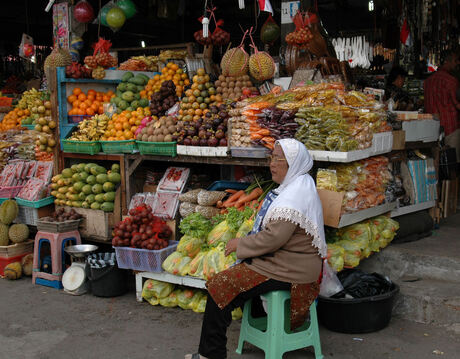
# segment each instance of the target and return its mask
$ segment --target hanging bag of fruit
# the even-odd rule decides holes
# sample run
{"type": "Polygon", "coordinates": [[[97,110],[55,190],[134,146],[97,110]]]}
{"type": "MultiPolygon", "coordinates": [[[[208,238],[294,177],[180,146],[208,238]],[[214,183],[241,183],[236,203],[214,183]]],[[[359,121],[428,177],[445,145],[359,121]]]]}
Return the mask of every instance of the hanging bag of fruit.
{"type": "Polygon", "coordinates": [[[102,38],[99,38],[99,41],[93,45],[94,49],[93,56],[85,56],[84,62],[89,68],[93,69],[92,73],[92,77],[96,79],[102,79],[105,77],[105,73],[104,69],[117,66],[117,60],[109,54],[109,50],[112,45],[111,42],[102,38]]]}
{"type": "Polygon", "coordinates": [[[306,49],[310,41],[313,37],[310,28],[310,24],[318,22],[317,16],[313,13],[310,17],[308,12],[302,12],[298,10],[292,19],[296,27],[295,31],[292,32],[286,35],[286,42],[290,45],[298,47],[302,49],[306,49]]]}
{"type": "Polygon", "coordinates": [[[216,27],[211,36],[213,46],[224,46],[230,42],[230,34],[226,31],[221,28],[222,25],[223,27],[224,22],[225,21],[221,19],[217,21],[216,22],[214,14],[213,12],[212,16],[214,19],[216,27]]]}
{"type": "Polygon", "coordinates": [[[229,76],[236,77],[246,75],[248,72],[249,55],[247,53],[244,49],[244,41],[247,35],[248,31],[247,29],[244,33],[242,40],[239,46],[228,50],[226,52],[222,58],[221,63],[222,74],[225,76],[229,76]]]}
{"type": "Polygon", "coordinates": [[[272,78],[274,75],[276,67],[273,59],[268,53],[259,51],[255,45],[251,34],[252,28],[250,29],[249,35],[251,42],[251,46],[254,50],[254,54],[251,55],[249,59],[249,71],[251,76],[256,80],[261,82],[272,78]]]}
{"type": "Polygon", "coordinates": [[[260,34],[260,38],[263,43],[269,45],[273,44],[279,37],[280,35],[280,28],[273,18],[271,14],[272,13],[270,13],[267,19],[264,23],[261,29],[260,34]]]}
{"type": "MultiPolygon", "coordinates": [[[[210,36],[204,37],[203,34],[203,30],[201,29],[194,33],[194,37],[196,41],[200,44],[204,46],[213,44],[212,43],[212,39],[210,36]]],[[[197,19],[200,23],[201,25],[203,18],[203,16],[201,16],[201,17],[197,19]]]]}

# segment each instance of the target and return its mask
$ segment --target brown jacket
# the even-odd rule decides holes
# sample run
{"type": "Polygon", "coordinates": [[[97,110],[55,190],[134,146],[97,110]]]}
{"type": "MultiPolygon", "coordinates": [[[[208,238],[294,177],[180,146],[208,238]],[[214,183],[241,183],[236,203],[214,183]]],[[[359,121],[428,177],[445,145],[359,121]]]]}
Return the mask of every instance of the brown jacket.
{"type": "Polygon", "coordinates": [[[310,283],[318,281],[322,266],[322,262],[317,249],[312,246],[312,235],[307,235],[305,231],[297,225],[287,221],[272,221],[268,223],[265,229],[255,234],[242,238],[238,243],[236,254],[238,259],[247,259],[246,263],[249,268],[272,279],[292,283],[310,283]]]}

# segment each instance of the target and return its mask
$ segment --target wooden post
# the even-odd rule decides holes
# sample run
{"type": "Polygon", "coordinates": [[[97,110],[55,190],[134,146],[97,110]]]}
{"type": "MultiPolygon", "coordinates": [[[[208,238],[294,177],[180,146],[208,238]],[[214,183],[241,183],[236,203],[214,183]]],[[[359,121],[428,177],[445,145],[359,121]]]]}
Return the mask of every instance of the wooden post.
{"type": "Polygon", "coordinates": [[[59,151],[60,147],[60,143],[59,139],[60,137],[59,122],[58,99],[57,79],[56,68],[48,68],[47,74],[48,88],[50,92],[51,112],[51,118],[56,122],[56,126],[54,136],[55,142],[56,140],[56,145],[53,150],[53,175],[58,174],[62,168],[60,168],[60,153],[59,151]]]}

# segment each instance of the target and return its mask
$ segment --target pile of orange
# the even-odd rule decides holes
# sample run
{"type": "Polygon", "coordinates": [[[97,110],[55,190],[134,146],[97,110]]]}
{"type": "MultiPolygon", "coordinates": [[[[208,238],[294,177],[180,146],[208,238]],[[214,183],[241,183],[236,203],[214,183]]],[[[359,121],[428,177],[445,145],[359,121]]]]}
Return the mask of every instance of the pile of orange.
{"type": "Polygon", "coordinates": [[[109,103],[111,98],[116,95],[110,90],[105,93],[96,91],[91,89],[86,95],[79,87],[73,88],[72,94],[67,97],[68,102],[72,108],[68,112],[68,116],[75,115],[88,115],[92,116],[96,114],[104,114],[103,103],[109,103]]]}
{"type": "MultiPolygon", "coordinates": [[[[101,138],[102,141],[111,141],[130,140],[135,139],[135,133],[141,122],[144,117],[151,115],[149,107],[143,108],[139,107],[134,111],[124,111],[119,114],[114,114],[108,124],[107,128],[106,135],[101,138]]],[[[157,119],[156,116],[153,116],[154,119],[157,119]]]]}
{"type": "Polygon", "coordinates": [[[156,75],[151,79],[148,82],[144,90],[139,92],[142,98],[150,99],[153,93],[160,91],[161,84],[165,81],[172,80],[176,87],[176,93],[178,97],[181,97],[184,90],[184,87],[190,84],[190,81],[187,74],[175,63],[169,62],[165,67],[161,69],[161,75],[156,75]]]}
{"type": "Polygon", "coordinates": [[[6,114],[3,119],[0,123],[0,131],[5,131],[16,128],[20,127],[21,123],[22,120],[26,118],[30,115],[30,111],[28,109],[24,109],[24,110],[18,107],[6,114]]]}

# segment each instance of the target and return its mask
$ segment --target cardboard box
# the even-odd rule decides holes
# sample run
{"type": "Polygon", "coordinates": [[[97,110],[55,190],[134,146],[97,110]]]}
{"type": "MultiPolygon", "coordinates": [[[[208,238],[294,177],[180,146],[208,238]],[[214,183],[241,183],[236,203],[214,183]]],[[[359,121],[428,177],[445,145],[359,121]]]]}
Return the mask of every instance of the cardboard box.
{"type": "Polygon", "coordinates": [[[404,130],[396,130],[398,131],[393,131],[393,143],[392,150],[401,150],[405,149],[405,142],[406,134],[404,130]]]}

